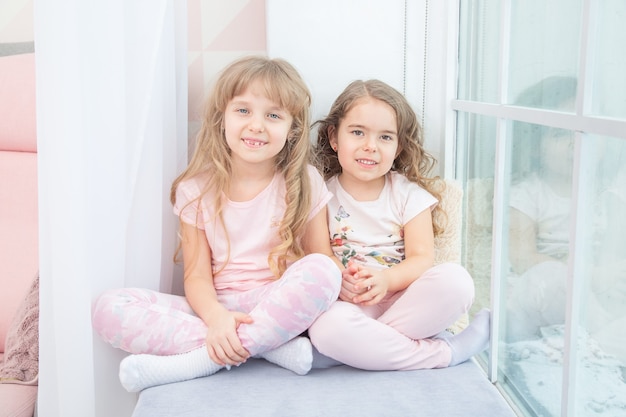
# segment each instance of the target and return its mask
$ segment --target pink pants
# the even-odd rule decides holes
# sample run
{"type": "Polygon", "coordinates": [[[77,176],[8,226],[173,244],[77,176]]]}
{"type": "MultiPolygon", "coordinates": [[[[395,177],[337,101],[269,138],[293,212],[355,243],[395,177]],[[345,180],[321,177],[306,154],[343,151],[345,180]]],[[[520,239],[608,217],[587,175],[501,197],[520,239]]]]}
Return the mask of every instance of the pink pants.
{"type": "Polygon", "coordinates": [[[447,329],[471,308],[474,297],[474,287],[472,278],[464,268],[457,264],[447,263],[438,265],[428,270],[405,290],[387,295],[379,304],[372,306],[361,306],[338,300],[315,321],[309,330],[309,335],[314,346],[323,354],[353,367],[369,370],[398,370],[429,369],[449,366],[452,351],[444,340],[431,337],[447,329]]]}
{"type": "MultiPolygon", "coordinates": [[[[218,294],[218,300],[229,310],[245,312],[252,316],[254,323],[239,326],[238,333],[243,345],[252,356],[277,347],[302,333],[323,312],[337,299],[341,284],[341,274],[335,263],[326,255],[312,254],[301,259],[290,266],[280,279],[264,286],[240,293],[218,294]]],[[[105,340],[113,346],[131,353],[144,353],[166,355],[186,352],[202,346],[205,342],[207,326],[193,311],[183,296],[171,295],[145,289],[122,288],[105,292],[95,302],[92,314],[93,329],[105,340]]]]}

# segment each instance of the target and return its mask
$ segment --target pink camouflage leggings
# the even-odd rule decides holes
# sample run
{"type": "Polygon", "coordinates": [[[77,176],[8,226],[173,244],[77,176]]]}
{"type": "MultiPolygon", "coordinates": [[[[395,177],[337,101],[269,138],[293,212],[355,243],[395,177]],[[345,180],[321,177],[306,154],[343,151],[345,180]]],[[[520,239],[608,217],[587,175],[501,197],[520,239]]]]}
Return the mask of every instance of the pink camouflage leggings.
{"type": "MultiPolygon", "coordinates": [[[[243,292],[224,294],[218,293],[218,300],[229,310],[249,313],[255,321],[251,324],[239,325],[238,333],[243,345],[252,356],[274,349],[302,333],[337,299],[341,284],[341,274],[338,267],[327,255],[311,254],[301,259],[290,266],[280,279],[258,288],[243,292]]],[[[104,292],[94,303],[92,314],[93,328],[105,341],[115,347],[134,354],[145,354],[168,355],[186,352],[205,345],[207,326],[192,310],[185,297],[161,293],[147,289],[123,288],[104,292]]]]}

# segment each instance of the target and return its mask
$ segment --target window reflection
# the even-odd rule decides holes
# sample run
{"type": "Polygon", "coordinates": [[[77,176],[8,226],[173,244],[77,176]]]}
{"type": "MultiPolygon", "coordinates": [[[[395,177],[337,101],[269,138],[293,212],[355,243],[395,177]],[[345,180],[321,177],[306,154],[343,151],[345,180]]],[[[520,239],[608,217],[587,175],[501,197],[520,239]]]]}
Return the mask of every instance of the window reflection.
{"type": "MultiPolygon", "coordinates": [[[[582,0],[527,0],[523,1],[511,1],[510,22],[510,34],[508,72],[508,89],[509,96],[506,103],[517,103],[523,90],[538,80],[557,74],[577,76],[579,63],[580,49],[579,41],[581,33],[583,6],[582,0]]],[[[563,103],[562,111],[573,111],[574,107],[572,103],[563,103]]],[[[532,107],[541,108],[549,108],[549,102],[543,102],[546,107],[541,106],[542,101],[536,101],[532,107]]]]}
{"type": "Polygon", "coordinates": [[[498,383],[528,416],[626,416],[626,136],[619,129],[626,117],[626,55],[621,44],[626,35],[626,2],[622,0],[585,1],[579,0],[536,0],[505,2],[498,0],[468,0],[460,3],[458,98],[466,101],[458,114],[457,171],[465,185],[464,265],[472,272],[477,288],[476,305],[489,303],[493,237],[503,237],[504,246],[494,248],[494,264],[503,266],[492,276],[500,291],[496,306],[500,325],[497,360],[498,383]],[[506,173],[494,169],[497,116],[519,120],[545,112],[545,125],[507,121],[509,129],[497,160],[498,168],[503,161],[506,173]],[[564,343],[572,333],[576,334],[573,368],[564,369],[564,343]],[[498,222],[504,220],[504,230],[493,230],[494,184],[507,184],[497,194],[498,222]],[[577,132],[549,127],[570,119],[573,125],[590,131],[577,132]],[[565,389],[571,397],[567,410],[561,410],[561,394],[565,389]],[[507,104],[505,113],[488,106],[472,105],[480,103],[507,104]],[[585,83],[577,88],[579,71],[584,69],[585,83]],[[566,317],[574,317],[573,327],[565,328],[566,317]],[[577,89],[581,101],[582,107],[574,106],[577,89]],[[525,112],[515,106],[533,108],[535,112],[525,112]],[[600,131],[617,137],[593,136],[600,131]],[[568,113],[566,118],[544,110],[568,113]],[[577,377],[564,382],[563,375],[577,377]]]}
{"type": "Polygon", "coordinates": [[[465,217],[464,240],[469,243],[465,245],[463,253],[463,263],[473,277],[475,288],[475,299],[470,314],[474,314],[484,307],[490,307],[491,277],[491,262],[493,207],[493,189],[494,185],[496,122],[495,118],[460,113],[458,128],[463,138],[462,143],[466,150],[467,159],[457,158],[457,170],[463,177],[465,189],[465,217]]]}
{"type": "Polygon", "coordinates": [[[626,119],[626,77],[626,54],[622,52],[623,48],[616,45],[616,40],[621,43],[626,37],[626,25],[624,24],[626,16],[626,2],[622,0],[604,0],[595,3],[596,10],[594,15],[596,19],[590,23],[596,28],[593,33],[595,40],[590,52],[596,65],[593,66],[592,77],[593,94],[591,98],[591,113],[597,115],[623,119],[626,119]]]}
{"type": "MultiPolygon", "coordinates": [[[[508,280],[506,288],[505,352],[502,367],[510,382],[539,415],[560,416],[568,274],[571,222],[570,213],[577,202],[572,197],[574,135],[572,131],[522,123],[514,123],[509,214],[508,280]]],[[[604,140],[584,136],[592,152],[581,156],[589,169],[581,174],[582,215],[586,216],[583,229],[576,232],[582,236],[583,247],[576,253],[582,253],[582,272],[574,276],[583,280],[583,295],[579,308],[578,352],[580,384],[577,388],[577,407],[583,415],[622,416],[626,414],[626,388],[624,370],[626,350],[626,222],[625,144],[623,140],[604,140]]],[[[526,99],[533,91],[553,101],[548,106],[559,108],[558,97],[565,107],[575,95],[575,80],[561,77],[541,81],[519,96],[526,99]]]]}
{"type": "Polygon", "coordinates": [[[626,142],[622,139],[590,136],[586,138],[595,152],[588,156],[593,160],[590,184],[590,193],[593,197],[588,204],[593,215],[582,232],[586,242],[583,267],[586,271],[583,295],[579,308],[581,331],[578,356],[578,369],[580,382],[576,394],[577,402],[576,407],[578,415],[626,416],[626,216],[626,142]]]}

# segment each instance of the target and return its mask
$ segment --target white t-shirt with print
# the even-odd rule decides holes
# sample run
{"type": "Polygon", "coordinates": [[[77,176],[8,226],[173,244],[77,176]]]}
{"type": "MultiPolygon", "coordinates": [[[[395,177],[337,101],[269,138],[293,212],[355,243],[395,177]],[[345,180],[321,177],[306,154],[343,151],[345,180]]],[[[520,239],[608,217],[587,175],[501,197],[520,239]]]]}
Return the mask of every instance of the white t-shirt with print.
{"type": "Polygon", "coordinates": [[[403,227],[412,219],[426,209],[432,210],[438,202],[435,197],[415,183],[394,171],[392,171],[385,176],[385,185],[378,198],[373,201],[357,201],[341,187],[336,175],[327,181],[328,190],[334,194],[328,205],[329,227],[333,252],[345,266],[350,259],[376,269],[381,269],[395,265],[405,258],[404,247],[403,227]]]}

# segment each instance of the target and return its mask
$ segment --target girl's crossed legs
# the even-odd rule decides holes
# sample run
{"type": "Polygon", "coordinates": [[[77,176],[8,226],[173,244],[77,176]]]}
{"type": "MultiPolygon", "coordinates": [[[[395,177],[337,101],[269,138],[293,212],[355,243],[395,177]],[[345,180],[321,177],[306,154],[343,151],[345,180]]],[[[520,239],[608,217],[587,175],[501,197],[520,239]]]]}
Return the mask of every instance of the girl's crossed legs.
{"type": "Polygon", "coordinates": [[[317,319],[309,330],[312,343],[323,354],[353,367],[370,370],[403,370],[439,368],[457,364],[485,348],[489,335],[489,311],[482,312],[471,325],[457,336],[436,337],[470,309],[474,296],[474,288],[472,279],[465,269],[456,264],[446,263],[431,268],[405,290],[388,296],[379,304],[372,306],[360,306],[339,300],[317,319]]]}
{"type": "MultiPolygon", "coordinates": [[[[211,374],[222,368],[210,360],[205,345],[206,325],[194,312],[182,296],[169,295],[142,289],[122,289],[105,292],[94,304],[92,321],[95,331],[107,342],[113,346],[129,352],[142,355],[131,355],[122,362],[120,375],[123,385],[130,391],[138,391],[148,386],[194,378],[211,374]]],[[[314,254],[307,256],[293,264],[280,279],[270,284],[242,293],[220,295],[219,299],[228,309],[246,312],[252,316],[254,323],[239,326],[238,333],[243,345],[252,356],[260,356],[289,368],[298,373],[305,373],[310,369],[312,357],[310,344],[296,340],[294,344],[300,350],[308,348],[307,357],[293,368],[281,362],[281,356],[293,356],[293,352],[286,352],[282,345],[299,335],[337,298],[340,289],[341,275],[333,261],[325,255],[314,254]]]]}

